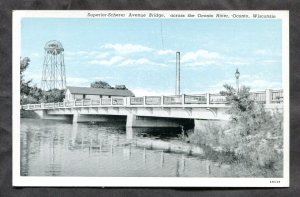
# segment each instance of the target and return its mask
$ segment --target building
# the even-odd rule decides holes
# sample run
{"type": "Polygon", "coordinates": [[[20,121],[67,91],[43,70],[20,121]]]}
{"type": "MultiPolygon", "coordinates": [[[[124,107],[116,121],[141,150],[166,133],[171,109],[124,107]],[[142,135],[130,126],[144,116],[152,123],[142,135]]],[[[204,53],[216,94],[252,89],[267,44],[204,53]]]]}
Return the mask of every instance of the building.
{"type": "Polygon", "coordinates": [[[100,88],[80,87],[74,87],[68,86],[66,90],[65,96],[65,100],[84,99],[98,99],[103,98],[122,97],[134,97],[134,95],[130,90],[124,89],[108,89],[100,88]]]}

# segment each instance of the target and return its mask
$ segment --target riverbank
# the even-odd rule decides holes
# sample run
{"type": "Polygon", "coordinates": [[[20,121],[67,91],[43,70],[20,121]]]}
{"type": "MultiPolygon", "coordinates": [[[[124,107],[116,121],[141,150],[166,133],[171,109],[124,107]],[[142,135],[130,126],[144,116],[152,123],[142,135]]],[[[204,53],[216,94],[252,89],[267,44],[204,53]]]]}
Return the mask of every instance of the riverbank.
{"type": "Polygon", "coordinates": [[[205,164],[206,172],[210,175],[222,169],[224,171],[228,170],[228,173],[223,174],[224,177],[262,177],[260,178],[269,177],[282,177],[282,166],[279,166],[275,169],[266,168],[261,166],[255,166],[244,157],[235,155],[235,153],[222,150],[220,147],[212,147],[203,145],[201,146],[178,140],[166,141],[155,139],[145,139],[137,138],[118,145],[118,146],[130,148],[130,149],[134,147],[139,149],[144,150],[144,154],[148,153],[150,151],[156,151],[167,154],[175,154],[182,155],[182,158],[190,157],[199,159],[199,161],[210,161],[205,164]]]}
{"type": "Polygon", "coordinates": [[[242,137],[234,134],[235,131],[226,129],[217,125],[208,125],[204,131],[199,131],[189,132],[190,134],[185,140],[203,149],[205,153],[205,158],[214,161],[227,164],[240,166],[240,170],[243,170],[243,168],[252,169],[255,176],[262,175],[262,177],[283,177],[283,161],[282,142],[282,138],[265,135],[260,133],[255,135],[250,135],[246,137],[242,137]]]}
{"type": "Polygon", "coordinates": [[[169,142],[169,141],[158,140],[144,139],[136,139],[138,138],[131,140],[131,144],[135,146],[144,148],[151,149],[161,150],[166,152],[173,153],[186,154],[192,156],[200,156],[205,154],[205,153],[201,147],[191,144],[185,142],[175,141],[174,140],[169,142]]]}
{"type": "MultiPolygon", "coordinates": [[[[168,153],[184,154],[184,155],[198,158],[201,160],[210,160],[215,164],[210,164],[206,167],[208,171],[222,167],[234,166],[235,170],[227,176],[236,176],[238,177],[242,175],[246,177],[283,177],[283,167],[282,158],[276,158],[276,162],[275,162],[270,165],[265,165],[264,161],[259,157],[258,157],[261,161],[257,163],[259,165],[255,165],[252,160],[248,158],[246,153],[242,154],[238,153],[238,147],[232,151],[223,146],[223,144],[215,145],[206,140],[206,144],[202,144],[196,143],[200,136],[204,137],[205,134],[197,132],[193,132],[193,134],[191,130],[189,132],[190,138],[185,138],[181,142],[179,138],[178,141],[168,141],[136,138],[130,141],[130,146],[135,146],[143,149],[154,150],[159,150],[168,153]],[[192,136],[193,140],[190,139],[192,136]]],[[[277,153],[280,154],[280,150],[276,149],[277,153]]],[[[270,159],[275,159],[271,154],[270,159]]]]}

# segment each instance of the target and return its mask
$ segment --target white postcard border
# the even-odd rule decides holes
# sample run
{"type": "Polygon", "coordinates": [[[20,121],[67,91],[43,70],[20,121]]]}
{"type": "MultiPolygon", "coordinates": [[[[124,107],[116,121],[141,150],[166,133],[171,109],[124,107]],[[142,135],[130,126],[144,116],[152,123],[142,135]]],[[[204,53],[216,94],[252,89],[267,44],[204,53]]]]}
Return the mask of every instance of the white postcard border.
{"type": "MultiPolygon", "coordinates": [[[[12,70],[13,92],[13,111],[12,115],[13,133],[13,186],[60,186],[105,187],[195,187],[289,187],[289,96],[289,11],[270,11],[264,10],[248,11],[226,11],[222,10],[216,11],[205,11],[201,10],[193,11],[159,11],[155,10],[151,11],[126,11],[104,10],[92,11],[13,11],[13,66],[12,70]],[[21,55],[21,19],[26,17],[35,18],[91,18],[104,18],[102,17],[88,17],[89,13],[93,14],[108,13],[125,14],[129,12],[134,13],[146,14],[153,13],[164,14],[168,17],[171,13],[200,14],[213,14],[220,13],[232,15],[234,14],[239,15],[247,14],[274,15],[276,19],[282,20],[282,62],[284,98],[284,161],[283,178],[197,178],[193,177],[189,178],[182,177],[178,178],[161,177],[157,178],[151,177],[69,177],[21,176],[20,173],[20,87],[20,72],[19,63],[21,55]]],[[[184,20],[185,19],[205,20],[207,18],[185,18],[177,17],[184,20]]],[[[239,19],[249,20],[242,18],[228,18],[232,20],[239,19]]],[[[221,18],[209,18],[207,19],[224,20],[221,18]]],[[[265,19],[274,20],[274,18],[260,18],[265,19]]],[[[107,19],[112,17],[103,17],[107,19]]],[[[134,17],[137,18],[145,18],[143,17],[134,17]]],[[[130,18],[125,16],[124,18],[130,18]]]]}

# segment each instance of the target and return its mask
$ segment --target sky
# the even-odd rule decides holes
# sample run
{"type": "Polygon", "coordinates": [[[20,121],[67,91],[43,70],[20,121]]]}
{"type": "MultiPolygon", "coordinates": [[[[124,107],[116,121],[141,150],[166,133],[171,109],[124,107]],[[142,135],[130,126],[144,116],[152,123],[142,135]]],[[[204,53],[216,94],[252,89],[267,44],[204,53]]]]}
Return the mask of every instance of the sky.
{"type": "Polygon", "coordinates": [[[221,91],[225,83],[235,85],[235,71],[238,67],[240,74],[240,84],[250,86],[251,90],[282,89],[282,33],[280,20],[252,20],[238,19],[234,20],[196,19],[119,19],[99,18],[95,19],[81,18],[23,18],[21,24],[21,56],[30,58],[31,62],[25,73],[25,79],[32,79],[32,85],[41,86],[41,81],[44,56],[44,45],[51,40],[57,40],[61,42],[64,48],[64,58],[65,62],[67,86],[89,86],[91,82],[99,80],[105,81],[112,85],[124,84],[138,96],[149,95],[175,94],[176,50],[181,52],[181,93],[192,94],[221,91]]]}

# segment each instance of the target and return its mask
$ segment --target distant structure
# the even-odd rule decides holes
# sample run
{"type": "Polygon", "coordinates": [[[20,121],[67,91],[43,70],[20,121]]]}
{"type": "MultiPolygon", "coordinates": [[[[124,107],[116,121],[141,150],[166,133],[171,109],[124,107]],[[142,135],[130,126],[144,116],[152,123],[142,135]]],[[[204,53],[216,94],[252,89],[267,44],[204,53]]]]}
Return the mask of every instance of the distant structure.
{"type": "Polygon", "coordinates": [[[175,95],[180,95],[180,52],[176,52],[176,82],[175,91],[175,95]]]}
{"type": "Polygon", "coordinates": [[[115,85],[115,89],[127,89],[125,85],[115,85]]]}
{"type": "Polygon", "coordinates": [[[43,67],[42,79],[41,86],[43,90],[60,89],[65,89],[66,87],[66,77],[65,73],[64,54],[64,49],[62,45],[59,41],[54,40],[50,40],[52,41],[47,42],[44,47],[45,53],[43,67]]]}
{"type": "Polygon", "coordinates": [[[112,88],[110,89],[100,88],[80,87],[78,87],[69,86],[66,88],[65,99],[66,100],[71,100],[78,99],[76,100],[83,99],[93,99],[121,97],[132,97],[136,96],[129,90],[125,89],[112,88]]]}

